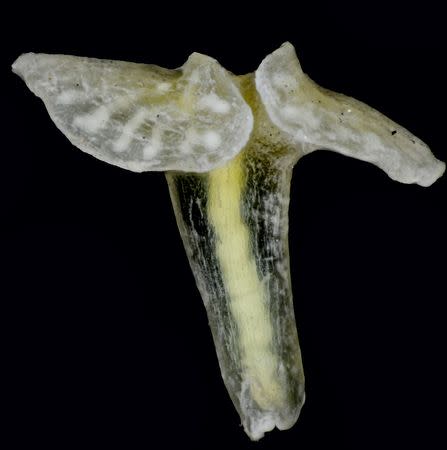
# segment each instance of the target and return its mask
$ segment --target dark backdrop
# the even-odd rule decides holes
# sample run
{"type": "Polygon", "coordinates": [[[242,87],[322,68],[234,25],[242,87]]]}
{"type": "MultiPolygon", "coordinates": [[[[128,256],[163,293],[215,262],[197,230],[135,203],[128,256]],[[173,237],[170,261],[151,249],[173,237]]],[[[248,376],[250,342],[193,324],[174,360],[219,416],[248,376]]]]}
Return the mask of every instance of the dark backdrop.
{"type": "Polygon", "coordinates": [[[270,433],[258,444],[247,439],[221,380],[205,312],[186,259],[171,207],[164,176],[159,173],[136,174],[102,163],[74,148],[51,122],[42,104],[8,68],[22,51],[60,53],[152,63],[171,68],[180,66],[193,50],[211,55],[236,74],[255,70],[262,58],[288,39],[295,45],[304,70],[319,84],[366,101],[428,142],[437,157],[446,161],[445,132],[445,38],[441,13],[423,1],[417,8],[358,2],[355,8],[337,2],[306,8],[297,2],[259,4],[243,14],[240,6],[214,2],[204,6],[140,3],[123,3],[93,8],[93,3],[61,3],[51,6],[9,5],[3,16],[2,38],[3,124],[2,205],[5,273],[2,288],[4,362],[3,403],[14,444],[6,448],[154,448],[314,449],[441,448],[445,447],[445,353],[446,191],[446,176],[430,188],[397,184],[374,166],[328,152],[317,152],[301,160],[294,171],[290,213],[290,249],[295,308],[307,380],[307,400],[298,423],[290,431],[270,433]]]}

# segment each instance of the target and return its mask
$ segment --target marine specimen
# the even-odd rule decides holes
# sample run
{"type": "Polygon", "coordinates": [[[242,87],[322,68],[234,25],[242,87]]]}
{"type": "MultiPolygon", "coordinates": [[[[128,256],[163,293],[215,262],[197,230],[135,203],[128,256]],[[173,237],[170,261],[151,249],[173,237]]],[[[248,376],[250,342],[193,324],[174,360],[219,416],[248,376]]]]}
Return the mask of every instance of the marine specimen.
{"type": "Polygon", "coordinates": [[[287,42],[265,58],[254,73],[237,76],[224,69],[215,59],[194,52],[180,69],[170,70],[151,65],[61,55],[23,54],[13,65],[13,71],[22,77],[32,92],[42,99],[54,123],[76,147],[104,161],[135,172],[165,171],[177,222],[196,282],[206,308],[224,382],[249,437],[256,441],[273,428],[288,429],[296,422],[304,401],[304,376],[293,307],[289,265],[288,236],[289,190],[293,167],[302,156],[319,149],[331,150],[375,164],[396,181],[430,186],[444,172],[445,164],[437,160],[426,145],[408,131],[360,101],[319,87],[303,72],[292,45],[287,42]]]}

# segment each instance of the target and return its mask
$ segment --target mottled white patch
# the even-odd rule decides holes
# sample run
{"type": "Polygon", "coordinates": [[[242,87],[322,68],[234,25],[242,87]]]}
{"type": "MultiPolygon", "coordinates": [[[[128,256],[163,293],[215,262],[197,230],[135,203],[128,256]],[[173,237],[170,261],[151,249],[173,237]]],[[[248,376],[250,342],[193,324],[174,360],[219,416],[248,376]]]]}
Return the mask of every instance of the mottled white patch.
{"type": "Polygon", "coordinates": [[[288,120],[298,120],[301,118],[302,114],[302,110],[296,106],[292,105],[285,105],[280,111],[282,117],[288,120]]]}
{"type": "Polygon", "coordinates": [[[297,127],[311,129],[314,133],[314,130],[318,130],[320,125],[320,118],[315,114],[314,110],[306,105],[302,106],[290,105],[285,105],[280,111],[282,118],[297,125],[297,127]]]}
{"type": "Polygon", "coordinates": [[[266,411],[263,415],[259,414],[252,420],[250,432],[252,439],[256,441],[262,438],[266,432],[269,432],[273,430],[279,420],[278,414],[275,412],[270,413],[266,411]]]}
{"type": "Polygon", "coordinates": [[[152,130],[152,135],[150,141],[143,149],[143,159],[148,160],[153,159],[160,151],[162,147],[162,132],[159,127],[154,127],[152,130]]]}
{"type": "Polygon", "coordinates": [[[87,131],[92,133],[97,131],[105,126],[110,116],[110,112],[107,106],[103,105],[99,107],[92,113],[80,116],[76,116],[74,119],[74,125],[87,131]]]}
{"type": "Polygon", "coordinates": [[[135,137],[135,131],[141,126],[143,122],[148,113],[146,109],[141,109],[122,127],[122,133],[117,141],[113,145],[113,150],[116,152],[121,152],[125,151],[128,147],[130,143],[135,137]]]}
{"type": "Polygon", "coordinates": [[[277,72],[273,74],[272,78],[272,82],[273,84],[276,88],[295,89],[297,88],[299,84],[297,78],[287,73],[281,72],[277,72]]]}
{"type": "Polygon", "coordinates": [[[188,154],[192,153],[192,149],[191,142],[187,140],[183,140],[179,145],[178,148],[181,154],[188,154]]]}
{"type": "Polygon", "coordinates": [[[384,148],[383,142],[377,134],[370,132],[365,132],[363,135],[363,139],[366,145],[367,145],[367,149],[372,149],[374,154],[374,151],[377,151],[385,149],[384,148]]]}
{"type": "Polygon", "coordinates": [[[157,90],[163,93],[164,93],[170,90],[172,86],[172,84],[168,82],[162,82],[157,85],[157,90]]]}
{"type": "Polygon", "coordinates": [[[220,114],[227,114],[230,110],[230,104],[224,100],[219,97],[213,92],[200,98],[198,105],[200,109],[207,109],[215,113],[220,114]]]}
{"type": "Polygon", "coordinates": [[[183,141],[179,144],[178,148],[179,150],[182,154],[186,154],[191,153],[193,149],[193,145],[197,143],[198,139],[198,135],[197,131],[193,128],[190,128],[186,129],[183,141]]]}
{"type": "Polygon", "coordinates": [[[199,71],[192,71],[189,75],[189,81],[192,85],[200,83],[200,75],[199,71]]]}
{"type": "Polygon", "coordinates": [[[66,90],[59,94],[56,100],[57,103],[63,105],[72,104],[74,103],[76,99],[80,99],[81,97],[79,91],[73,90],[66,90]]]}
{"type": "Polygon", "coordinates": [[[211,130],[204,132],[202,135],[202,141],[205,146],[209,149],[212,150],[216,150],[220,145],[222,141],[220,134],[212,130],[211,130]]]}

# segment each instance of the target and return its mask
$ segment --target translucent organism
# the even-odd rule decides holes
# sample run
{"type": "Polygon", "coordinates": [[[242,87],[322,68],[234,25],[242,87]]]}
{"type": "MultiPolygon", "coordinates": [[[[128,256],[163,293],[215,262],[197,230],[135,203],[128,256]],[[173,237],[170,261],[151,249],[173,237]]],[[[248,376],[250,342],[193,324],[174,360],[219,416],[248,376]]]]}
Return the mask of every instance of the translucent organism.
{"type": "Polygon", "coordinates": [[[293,167],[302,156],[319,149],[331,150],[375,164],[397,181],[428,186],[444,173],[445,164],[437,160],[426,145],[408,131],[368,106],[354,99],[322,88],[304,74],[291,44],[286,43],[265,58],[254,73],[237,77],[225,69],[214,59],[194,52],[180,69],[168,70],[157,66],[59,55],[24,54],[13,64],[13,70],[24,79],[30,90],[42,99],[53,121],[76,147],[104,161],[134,171],[165,171],[176,218],[193,273],[207,311],[224,382],[249,437],[256,441],[273,428],[288,429],[296,422],[304,401],[304,378],[293,307],[289,267],[288,230],[289,190],[293,167]]]}

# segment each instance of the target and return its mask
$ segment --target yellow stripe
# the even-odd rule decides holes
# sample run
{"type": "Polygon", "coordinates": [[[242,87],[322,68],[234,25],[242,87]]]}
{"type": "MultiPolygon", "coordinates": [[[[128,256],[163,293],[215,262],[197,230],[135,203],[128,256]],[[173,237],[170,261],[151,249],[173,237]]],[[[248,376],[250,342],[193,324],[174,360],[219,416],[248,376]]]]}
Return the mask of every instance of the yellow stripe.
{"type": "Polygon", "coordinates": [[[261,408],[266,409],[273,408],[284,400],[284,393],[278,381],[277,367],[278,361],[272,350],[272,326],[267,305],[268,292],[263,283],[259,278],[253,253],[250,247],[250,237],[249,230],[241,216],[242,202],[242,194],[245,183],[243,156],[240,154],[224,167],[209,172],[208,216],[216,234],[216,253],[221,268],[223,280],[230,299],[229,308],[239,332],[239,343],[245,380],[249,383],[251,395],[261,408]]]}

